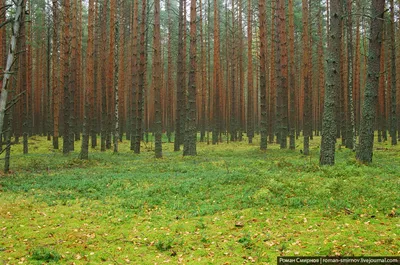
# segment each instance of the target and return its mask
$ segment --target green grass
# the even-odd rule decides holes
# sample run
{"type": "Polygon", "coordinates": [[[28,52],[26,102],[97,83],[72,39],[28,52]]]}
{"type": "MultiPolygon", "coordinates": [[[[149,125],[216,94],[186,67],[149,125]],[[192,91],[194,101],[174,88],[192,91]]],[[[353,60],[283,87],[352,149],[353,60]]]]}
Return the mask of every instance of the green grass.
{"type": "MultiPolygon", "coordinates": [[[[198,157],[182,157],[181,152],[173,152],[173,144],[164,144],[164,158],[155,160],[152,143],[143,144],[142,154],[136,155],[129,151],[129,142],[120,143],[120,154],[91,150],[89,162],[77,159],[78,151],[64,157],[60,151],[53,151],[51,143],[40,137],[31,137],[29,155],[22,155],[22,145],[14,145],[12,151],[12,174],[0,177],[0,264],[164,264],[240,264],[244,263],[275,264],[277,255],[399,255],[400,243],[399,207],[400,203],[400,148],[384,143],[377,144],[373,164],[367,166],[357,162],[352,151],[342,148],[337,151],[336,165],[332,167],[318,167],[318,147],[320,139],[316,137],[312,142],[311,156],[303,156],[299,151],[279,150],[277,145],[269,145],[267,152],[259,152],[257,138],[255,144],[239,143],[222,143],[216,146],[198,143],[198,157]]],[[[80,150],[80,143],[76,142],[75,149],[80,150]]]]}

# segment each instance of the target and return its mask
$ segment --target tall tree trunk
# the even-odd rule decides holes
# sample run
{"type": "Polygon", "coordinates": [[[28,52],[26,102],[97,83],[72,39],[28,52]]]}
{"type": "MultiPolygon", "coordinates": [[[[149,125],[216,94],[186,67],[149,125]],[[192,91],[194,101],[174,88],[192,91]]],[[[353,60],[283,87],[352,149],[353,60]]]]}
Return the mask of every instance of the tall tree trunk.
{"type": "Polygon", "coordinates": [[[68,104],[70,105],[70,115],[69,119],[70,133],[69,143],[70,147],[70,151],[74,151],[74,143],[76,136],[76,127],[78,126],[77,113],[78,106],[77,103],[78,99],[77,94],[80,88],[78,86],[78,55],[77,51],[78,47],[77,19],[77,0],[73,0],[70,2],[71,8],[70,7],[71,22],[71,26],[70,33],[71,39],[70,58],[69,87],[70,95],[68,104]]]}
{"type": "Polygon", "coordinates": [[[231,78],[230,83],[230,96],[231,100],[229,104],[231,108],[230,115],[230,125],[231,141],[237,141],[238,121],[238,102],[237,83],[236,81],[237,77],[237,53],[236,55],[237,49],[237,43],[235,19],[236,19],[235,14],[235,3],[236,2],[232,1],[231,12],[232,19],[231,40],[230,66],[231,70],[230,77],[231,78]]]}
{"type": "Polygon", "coordinates": [[[340,86],[340,50],[342,37],[340,28],[341,12],[340,0],[331,0],[330,3],[331,7],[329,20],[330,28],[328,36],[330,36],[327,61],[328,65],[327,67],[328,71],[325,92],[323,120],[322,133],[320,157],[320,165],[333,165],[335,162],[336,125],[336,118],[335,118],[337,91],[339,91],[338,86],[340,86]]]}
{"type": "Polygon", "coordinates": [[[264,0],[259,0],[259,19],[260,23],[259,27],[260,35],[260,95],[261,117],[260,130],[261,134],[260,149],[263,150],[267,150],[267,135],[268,137],[267,130],[268,130],[267,123],[267,108],[266,93],[267,91],[266,76],[266,31],[267,33],[266,26],[266,8],[264,0]]]}
{"type": "Polygon", "coordinates": [[[378,142],[382,142],[383,134],[384,134],[385,120],[385,92],[386,88],[385,59],[385,43],[386,43],[384,39],[385,37],[385,32],[383,32],[382,35],[383,40],[382,41],[380,59],[380,70],[381,70],[378,83],[378,102],[376,112],[377,110],[377,117],[376,121],[378,129],[378,142]]]}
{"type": "Polygon", "coordinates": [[[183,132],[182,127],[184,112],[183,107],[184,109],[184,88],[183,84],[185,79],[183,70],[184,72],[183,66],[184,62],[183,37],[184,26],[183,21],[183,12],[184,4],[183,0],[179,0],[179,9],[178,44],[177,70],[177,79],[176,86],[177,84],[176,93],[176,99],[175,132],[174,147],[174,151],[180,151],[180,146],[182,142],[182,138],[183,132]]]}
{"type": "Polygon", "coordinates": [[[46,59],[47,60],[46,65],[46,89],[47,87],[46,96],[45,110],[44,112],[45,116],[44,117],[46,121],[45,132],[47,135],[47,140],[51,142],[52,120],[52,113],[51,109],[52,105],[52,101],[51,92],[52,88],[51,83],[51,56],[52,58],[51,51],[51,22],[49,18],[48,20],[47,31],[47,37],[46,35],[47,40],[46,59]]]}
{"type": "Polygon", "coordinates": [[[346,127],[347,129],[346,143],[346,147],[353,150],[355,147],[355,143],[356,139],[355,134],[354,111],[353,96],[353,68],[354,70],[353,63],[353,35],[352,10],[352,0],[347,0],[347,50],[348,54],[347,77],[347,119],[346,119],[348,123],[346,127]]]}
{"type": "Polygon", "coordinates": [[[100,13],[100,9],[98,5],[98,0],[94,0],[95,13],[94,14],[94,31],[93,35],[94,43],[94,64],[93,68],[94,76],[93,87],[92,106],[92,110],[90,115],[91,117],[91,147],[94,148],[97,146],[97,135],[99,131],[98,127],[99,125],[99,118],[100,108],[98,103],[99,99],[99,82],[98,82],[100,74],[99,68],[100,54],[99,55],[100,49],[100,44],[99,46],[100,38],[100,13]]]}
{"type": "Polygon", "coordinates": [[[242,0],[239,0],[239,4],[238,8],[239,10],[238,25],[238,40],[239,44],[238,51],[239,57],[238,55],[239,80],[238,84],[239,86],[239,98],[240,96],[238,107],[239,129],[239,141],[243,141],[243,133],[246,126],[245,125],[245,106],[244,87],[244,83],[245,77],[244,79],[243,54],[244,50],[243,31],[243,7],[242,0]]]}
{"type": "MultiPolygon", "coordinates": [[[[359,131],[360,117],[360,100],[361,96],[360,83],[360,78],[361,56],[360,43],[361,45],[360,22],[360,18],[361,17],[357,16],[356,21],[356,32],[355,49],[354,53],[355,53],[354,63],[353,86],[354,95],[355,109],[355,136],[357,135],[359,131]]],[[[360,10],[360,0],[357,0],[357,11],[360,10]]]]}
{"type": "Polygon", "coordinates": [[[318,126],[317,124],[318,135],[321,133],[322,129],[323,104],[325,83],[325,78],[324,47],[323,32],[322,27],[323,19],[321,14],[322,12],[322,7],[320,7],[318,13],[318,34],[319,38],[318,45],[318,74],[319,72],[318,79],[318,87],[317,85],[318,93],[318,100],[317,104],[318,106],[317,110],[318,114],[318,126]]]}
{"type": "Polygon", "coordinates": [[[280,148],[283,149],[287,148],[288,122],[288,59],[287,52],[286,23],[285,0],[278,0],[278,19],[279,41],[279,52],[280,70],[279,77],[278,98],[279,106],[278,106],[280,121],[279,135],[280,143],[280,148]]]}
{"type": "Polygon", "coordinates": [[[52,0],[53,24],[53,38],[52,55],[53,53],[52,60],[52,72],[53,102],[53,145],[54,149],[59,149],[59,116],[60,108],[59,110],[60,102],[60,89],[58,79],[59,81],[59,76],[57,71],[58,59],[57,52],[58,54],[58,29],[59,23],[58,0],[52,0]]]}
{"type": "Polygon", "coordinates": [[[357,155],[358,160],[364,163],[372,163],[374,135],[374,125],[377,102],[377,93],[379,78],[381,71],[379,62],[380,62],[382,39],[383,25],[384,7],[385,1],[377,0],[373,0],[371,9],[372,13],[371,19],[369,49],[368,57],[367,82],[365,88],[364,99],[364,103],[362,111],[362,117],[360,129],[359,148],[357,155]]]}
{"type": "Polygon", "coordinates": [[[270,76],[269,107],[269,143],[273,143],[274,139],[276,119],[276,63],[275,59],[276,53],[276,33],[275,28],[276,22],[275,18],[276,10],[276,0],[271,0],[271,25],[270,32],[271,36],[270,64],[270,76]]]}
{"type": "Polygon", "coordinates": [[[115,14],[116,14],[115,9],[116,9],[115,5],[116,0],[110,0],[110,16],[109,39],[110,39],[108,52],[107,65],[108,63],[107,72],[107,92],[108,96],[107,99],[107,121],[106,144],[106,148],[111,150],[112,136],[113,134],[115,139],[113,126],[114,122],[113,116],[114,118],[115,98],[115,61],[114,63],[115,57],[115,23],[116,25],[115,14]]]}
{"type": "Polygon", "coordinates": [[[155,122],[154,126],[155,138],[155,158],[162,158],[162,121],[161,98],[161,94],[162,80],[161,76],[162,72],[161,59],[161,44],[160,21],[160,0],[154,0],[154,34],[153,45],[154,49],[153,62],[154,70],[153,68],[154,90],[155,122]]]}
{"type": "Polygon", "coordinates": [[[139,45],[140,59],[139,67],[138,84],[137,100],[136,102],[137,106],[136,125],[135,139],[134,148],[134,152],[138,155],[140,152],[140,145],[142,137],[143,131],[143,114],[144,104],[143,95],[145,87],[146,77],[145,75],[146,71],[146,55],[145,57],[146,49],[146,20],[147,4],[147,0],[142,0],[142,11],[140,29],[140,41],[139,45]]]}
{"type": "Polygon", "coordinates": [[[213,80],[214,78],[213,101],[213,125],[212,140],[212,144],[217,144],[219,140],[219,136],[221,129],[221,113],[220,99],[221,95],[220,93],[222,84],[221,83],[221,77],[220,73],[221,69],[220,64],[220,37],[219,12],[218,1],[214,0],[214,55],[213,53],[214,59],[214,73],[213,80]]]}
{"type": "Polygon", "coordinates": [[[23,52],[19,55],[19,59],[20,67],[18,74],[20,77],[19,82],[20,88],[21,98],[21,102],[20,106],[22,107],[21,112],[22,131],[23,135],[23,153],[26,154],[28,153],[28,133],[29,129],[28,124],[28,105],[30,105],[28,98],[28,88],[29,84],[27,82],[27,44],[26,39],[27,34],[26,24],[22,22],[21,28],[21,32],[19,42],[20,47],[19,50],[23,52]]]}
{"type": "Polygon", "coordinates": [[[170,143],[172,142],[171,138],[173,130],[173,116],[174,118],[173,111],[174,111],[173,107],[174,91],[173,77],[173,73],[172,40],[172,29],[171,6],[171,0],[167,0],[168,25],[168,54],[167,58],[168,62],[167,79],[167,133],[168,142],[170,143]]]}
{"type": "Polygon", "coordinates": [[[85,87],[85,100],[84,119],[81,150],[80,159],[88,159],[89,135],[91,129],[92,123],[91,125],[93,110],[93,97],[94,75],[94,35],[95,5],[94,0],[89,0],[88,28],[87,54],[86,63],[86,73],[87,75],[85,87]]]}
{"type": "Polygon", "coordinates": [[[253,89],[254,91],[253,82],[253,63],[252,48],[253,50],[252,43],[252,9],[251,4],[252,6],[252,0],[248,0],[248,10],[247,25],[248,33],[247,31],[248,45],[248,74],[247,81],[248,85],[247,98],[247,130],[248,142],[251,144],[254,136],[254,94],[253,89]]]}
{"type": "Polygon", "coordinates": [[[204,142],[206,136],[206,132],[208,124],[208,118],[207,111],[210,111],[207,107],[207,73],[206,68],[207,66],[205,46],[204,41],[203,18],[203,14],[202,10],[203,10],[202,0],[199,1],[200,17],[200,22],[199,20],[200,28],[200,36],[201,56],[200,60],[201,70],[201,91],[202,95],[200,105],[201,103],[200,116],[201,123],[200,128],[200,142],[204,142]]]}
{"type": "Polygon", "coordinates": [[[390,13],[391,17],[390,24],[390,58],[391,64],[390,62],[391,68],[391,88],[390,95],[391,99],[390,112],[390,129],[391,145],[397,145],[397,122],[396,103],[397,99],[396,98],[397,91],[396,58],[396,43],[395,38],[396,32],[395,34],[396,27],[395,29],[394,6],[394,0],[390,0],[390,13]]]}
{"type": "Polygon", "coordinates": [[[303,40],[303,56],[302,60],[303,70],[302,74],[303,74],[304,97],[303,110],[303,133],[304,137],[303,146],[303,151],[304,155],[310,155],[309,147],[309,143],[310,137],[312,133],[312,116],[311,95],[312,91],[311,87],[312,79],[310,75],[311,71],[310,66],[310,60],[311,52],[309,36],[309,20],[308,22],[309,14],[309,5],[308,0],[302,0],[303,20],[303,32],[302,36],[303,40]]]}
{"type": "Polygon", "coordinates": [[[67,154],[71,151],[70,140],[71,135],[70,132],[71,127],[70,124],[70,111],[71,113],[70,98],[72,96],[70,92],[70,47],[71,40],[70,33],[70,0],[64,0],[63,3],[63,23],[62,50],[63,52],[61,62],[62,60],[63,90],[64,101],[63,108],[64,119],[63,138],[63,154],[67,154]]]}
{"type": "Polygon", "coordinates": [[[294,23],[294,19],[293,0],[289,0],[288,6],[289,18],[289,33],[288,37],[289,45],[289,92],[290,101],[289,126],[289,136],[290,140],[289,147],[291,150],[295,150],[295,135],[296,119],[295,115],[296,111],[295,104],[295,93],[296,89],[295,74],[295,57],[294,59],[295,53],[294,48],[295,42],[294,23]]]}
{"type": "Polygon", "coordinates": [[[185,53],[183,40],[184,30],[184,18],[183,14],[184,4],[184,0],[179,0],[179,16],[178,39],[178,47],[177,70],[177,90],[176,115],[175,130],[174,151],[179,151],[181,145],[183,141],[184,125],[185,92],[184,87],[185,78],[184,67],[185,62],[184,59],[184,53],[185,53]]]}
{"type": "Polygon", "coordinates": [[[196,154],[197,128],[196,127],[196,52],[197,54],[196,45],[196,34],[197,36],[196,27],[196,0],[191,0],[190,13],[190,64],[189,81],[188,85],[186,119],[185,141],[183,153],[184,156],[195,156],[196,154]]]}
{"type": "Polygon", "coordinates": [[[139,79],[139,49],[139,45],[138,41],[140,28],[139,21],[139,15],[138,11],[139,7],[139,1],[135,1],[133,11],[133,31],[134,29],[132,44],[133,51],[132,54],[132,59],[131,66],[133,74],[132,81],[131,98],[132,96],[131,109],[131,131],[130,135],[131,137],[131,141],[130,150],[135,151],[136,141],[137,120],[138,110],[138,101],[139,79]]]}
{"type": "Polygon", "coordinates": [[[102,152],[106,151],[106,140],[108,132],[107,131],[107,91],[106,72],[107,52],[108,48],[107,47],[107,35],[106,31],[107,21],[107,0],[103,0],[102,6],[101,24],[101,61],[99,62],[100,68],[101,103],[101,115],[100,119],[101,137],[100,141],[101,145],[100,149],[102,152]]]}
{"type": "MultiPolygon", "coordinates": [[[[120,122],[119,117],[120,119],[119,106],[120,102],[119,91],[120,87],[119,86],[120,82],[119,77],[120,70],[121,72],[124,70],[119,68],[119,60],[120,62],[119,53],[120,44],[119,41],[119,28],[124,26],[120,22],[120,18],[115,18],[117,12],[114,5],[113,15],[114,19],[114,24],[110,25],[114,28],[114,46],[112,47],[114,50],[114,54],[112,60],[114,71],[114,80],[112,84],[113,88],[114,101],[113,110],[113,122],[114,128],[113,132],[114,136],[113,141],[114,147],[113,152],[116,153],[118,152],[118,143],[120,139],[120,122]],[[115,43],[119,43],[116,47],[115,43]]],[[[118,1],[117,6],[119,6],[122,4],[118,1]]],[[[115,6],[115,1],[114,4],[115,6]]]]}
{"type": "Polygon", "coordinates": [[[124,132],[125,132],[126,119],[125,110],[126,106],[125,105],[125,48],[125,29],[126,25],[125,14],[124,15],[125,9],[125,1],[118,1],[118,10],[119,18],[118,22],[119,26],[118,27],[119,31],[118,38],[116,36],[116,42],[118,39],[118,63],[116,63],[116,67],[118,67],[118,75],[117,77],[118,83],[116,86],[119,90],[115,93],[116,97],[118,94],[118,112],[115,112],[115,127],[118,128],[118,137],[120,142],[122,142],[124,132]]]}

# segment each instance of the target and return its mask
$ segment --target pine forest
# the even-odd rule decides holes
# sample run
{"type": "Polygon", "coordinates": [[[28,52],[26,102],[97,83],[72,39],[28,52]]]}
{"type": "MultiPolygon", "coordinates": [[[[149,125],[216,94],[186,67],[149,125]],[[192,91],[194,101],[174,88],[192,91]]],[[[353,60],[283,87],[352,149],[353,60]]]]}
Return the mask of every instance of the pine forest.
{"type": "Polygon", "coordinates": [[[393,257],[380,264],[400,264],[400,146],[400,81],[400,0],[0,0],[0,165],[0,264],[289,264],[297,261],[285,260],[281,257],[372,257],[393,257]]]}

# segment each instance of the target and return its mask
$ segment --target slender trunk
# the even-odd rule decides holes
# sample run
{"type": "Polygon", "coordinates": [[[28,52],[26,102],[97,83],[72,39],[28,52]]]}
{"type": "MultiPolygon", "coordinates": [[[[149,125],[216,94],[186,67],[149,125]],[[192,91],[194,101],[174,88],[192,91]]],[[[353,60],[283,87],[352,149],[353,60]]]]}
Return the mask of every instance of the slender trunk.
{"type": "MultiPolygon", "coordinates": [[[[360,92],[361,94],[360,87],[360,75],[361,59],[360,42],[361,44],[360,38],[361,40],[360,33],[360,18],[361,17],[357,16],[356,27],[356,33],[355,48],[354,55],[355,53],[354,64],[353,85],[354,96],[355,108],[355,132],[354,136],[356,136],[359,131],[360,117],[360,92]]],[[[360,10],[359,5],[359,0],[357,0],[357,10],[360,10]]],[[[356,146],[355,144],[354,147],[356,146]]]]}
{"type": "Polygon", "coordinates": [[[89,0],[89,6],[88,29],[88,36],[86,66],[86,71],[87,75],[85,87],[85,101],[84,118],[82,139],[82,143],[80,157],[82,159],[88,159],[89,136],[89,132],[91,131],[91,117],[93,105],[92,104],[92,100],[94,81],[94,23],[95,9],[94,0],[89,0]]]}
{"type": "Polygon", "coordinates": [[[275,23],[276,5],[276,0],[271,0],[271,27],[270,32],[271,36],[270,64],[270,88],[269,99],[270,97],[269,104],[269,143],[274,143],[274,138],[276,118],[276,61],[275,63],[276,49],[275,23]]]}
{"type": "Polygon", "coordinates": [[[253,60],[252,49],[253,51],[252,42],[252,6],[251,8],[252,1],[248,0],[248,8],[247,27],[248,31],[247,35],[248,41],[248,75],[247,80],[248,84],[247,101],[247,130],[248,142],[251,144],[254,136],[254,94],[253,89],[254,91],[253,82],[253,60]]]}
{"type": "MultiPolygon", "coordinates": [[[[114,24],[110,25],[114,28],[114,43],[118,43],[117,47],[113,46],[112,47],[115,51],[115,57],[113,54],[112,62],[114,70],[115,68],[114,75],[114,82],[112,83],[113,87],[114,103],[114,110],[113,108],[114,113],[113,118],[114,116],[114,137],[113,141],[114,147],[113,152],[116,153],[118,152],[118,144],[120,137],[120,127],[119,129],[120,123],[119,119],[120,117],[119,108],[120,100],[119,96],[120,82],[119,77],[119,73],[125,69],[119,69],[119,62],[121,59],[119,56],[119,49],[121,45],[119,41],[120,37],[119,34],[119,30],[121,26],[123,27],[122,22],[121,24],[119,18],[115,19],[116,13],[114,5],[114,24]]],[[[118,1],[117,6],[119,6],[122,4],[118,1]]],[[[115,1],[114,4],[115,6],[115,1]]]]}
{"type": "Polygon", "coordinates": [[[101,94],[101,117],[100,121],[101,133],[101,145],[100,149],[102,152],[106,151],[107,125],[107,92],[106,71],[106,67],[105,63],[107,62],[107,49],[108,51],[107,44],[106,24],[107,12],[107,0],[104,0],[102,5],[101,28],[101,61],[99,62],[100,66],[101,94]]]}
{"type": "Polygon", "coordinates": [[[286,23],[285,0],[278,0],[278,19],[279,41],[280,70],[279,77],[279,86],[278,91],[279,109],[280,125],[279,134],[280,144],[280,148],[283,149],[287,148],[288,121],[288,61],[287,54],[286,23]]]}
{"type": "Polygon", "coordinates": [[[184,111],[185,95],[184,84],[185,80],[184,65],[185,64],[184,57],[184,52],[185,54],[184,47],[184,24],[183,20],[185,19],[183,15],[184,1],[180,0],[179,3],[179,17],[178,40],[178,47],[177,70],[177,90],[176,88],[177,94],[176,111],[175,134],[174,147],[174,151],[179,151],[182,143],[184,130],[184,111]]]}
{"type": "Polygon", "coordinates": [[[295,148],[295,120],[296,122],[295,113],[295,93],[296,89],[295,74],[295,61],[294,54],[295,56],[294,43],[295,45],[294,21],[293,0],[289,0],[288,6],[289,12],[289,33],[288,37],[289,45],[289,90],[290,101],[289,126],[289,139],[290,137],[289,148],[293,151],[295,148]]]}
{"type": "Polygon", "coordinates": [[[390,0],[390,13],[391,17],[390,24],[390,53],[391,77],[391,88],[390,95],[391,99],[390,112],[390,129],[391,145],[397,145],[397,127],[396,129],[397,124],[396,101],[397,101],[396,96],[397,91],[396,58],[396,47],[395,34],[396,27],[395,29],[394,6],[394,0],[390,0]]]}
{"type": "Polygon", "coordinates": [[[147,4],[147,0],[142,0],[142,11],[140,29],[140,42],[139,46],[140,58],[139,68],[138,83],[137,99],[136,103],[137,105],[136,126],[134,148],[134,152],[139,155],[140,151],[140,144],[142,139],[143,127],[143,114],[144,104],[143,95],[145,87],[145,83],[146,75],[145,77],[146,59],[145,53],[146,43],[146,18],[147,4]]]}
{"type": "Polygon", "coordinates": [[[221,79],[222,78],[220,72],[221,72],[220,61],[220,31],[219,18],[218,1],[214,0],[214,55],[213,53],[214,59],[214,78],[213,101],[213,125],[212,140],[212,144],[217,144],[219,140],[219,135],[221,131],[221,107],[220,102],[221,94],[220,92],[222,91],[221,86],[222,86],[221,79]]]}
{"type": "Polygon", "coordinates": [[[155,158],[162,158],[162,120],[161,97],[162,78],[161,76],[162,72],[161,59],[161,44],[160,21],[160,0],[154,0],[154,34],[153,45],[154,49],[153,62],[154,97],[155,115],[155,122],[154,126],[155,138],[155,158]]]}
{"type": "Polygon", "coordinates": [[[341,9],[339,0],[331,0],[331,7],[329,21],[330,19],[330,30],[328,36],[330,36],[327,61],[329,66],[327,66],[328,72],[325,93],[323,119],[320,158],[320,165],[333,165],[335,161],[336,125],[336,120],[335,116],[337,91],[339,91],[338,86],[340,86],[340,47],[342,38],[340,29],[341,9]]]}
{"type": "Polygon", "coordinates": [[[359,144],[359,149],[357,153],[357,159],[362,162],[367,163],[372,163],[374,135],[374,123],[376,114],[377,98],[377,89],[379,81],[379,77],[381,72],[379,61],[380,62],[382,39],[383,25],[384,7],[385,1],[372,1],[372,13],[370,29],[370,38],[368,58],[367,81],[365,88],[364,99],[364,103],[362,111],[362,115],[363,119],[361,120],[359,144]]]}
{"type": "Polygon", "coordinates": [[[383,32],[382,35],[383,40],[383,44],[381,46],[380,61],[380,65],[381,73],[379,77],[378,94],[378,102],[376,111],[377,113],[377,117],[376,121],[378,129],[378,142],[382,142],[382,140],[384,132],[385,114],[384,115],[385,109],[385,103],[386,77],[384,73],[385,71],[385,44],[384,38],[385,32],[383,32]]]}
{"type": "Polygon", "coordinates": [[[260,35],[260,95],[261,117],[261,124],[260,130],[261,134],[260,149],[265,151],[267,148],[267,109],[266,94],[267,90],[266,77],[266,21],[266,8],[264,0],[259,0],[259,17],[260,23],[259,27],[260,35]]]}
{"type": "Polygon", "coordinates": [[[173,68],[172,45],[172,30],[171,7],[171,0],[167,0],[168,23],[168,56],[167,61],[168,59],[167,81],[167,117],[167,134],[168,142],[170,143],[172,142],[171,138],[173,130],[173,110],[174,112],[173,105],[174,90],[173,77],[173,68]]]}
{"type": "Polygon", "coordinates": [[[138,38],[140,29],[139,22],[138,12],[139,6],[138,1],[135,1],[133,11],[133,31],[134,29],[132,47],[133,49],[131,66],[133,74],[132,81],[131,98],[132,96],[131,109],[131,131],[130,135],[131,137],[130,150],[134,151],[135,150],[137,123],[138,107],[139,73],[139,66],[138,62],[139,54],[139,47],[138,38]]]}
{"type": "Polygon", "coordinates": [[[303,59],[303,81],[304,91],[303,114],[303,133],[304,137],[303,146],[303,151],[304,155],[310,155],[309,147],[309,143],[310,137],[312,133],[312,121],[311,92],[312,94],[311,83],[312,83],[310,73],[311,73],[310,64],[310,58],[311,54],[310,50],[309,29],[309,20],[308,22],[309,14],[308,6],[309,6],[308,0],[303,0],[303,56],[302,61],[303,59]]]}
{"type": "Polygon", "coordinates": [[[68,74],[70,75],[69,82],[69,92],[70,90],[69,102],[68,102],[70,110],[69,123],[70,128],[69,131],[70,134],[69,139],[69,145],[70,151],[74,151],[74,143],[76,136],[76,127],[78,126],[77,113],[78,106],[77,104],[78,100],[77,93],[79,91],[78,82],[78,64],[77,55],[78,57],[77,48],[78,50],[77,41],[78,36],[77,31],[77,0],[72,0],[70,3],[71,7],[70,9],[71,21],[71,25],[70,34],[71,38],[70,57],[70,71],[68,74]]]}
{"type": "Polygon", "coordinates": [[[200,57],[201,73],[201,82],[202,86],[201,87],[202,99],[200,103],[201,105],[201,122],[200,129],[201,127],[200,138],[200,142],[204,142],[206,136],[207,124],[208,126],[207,117],[208,117],[207,112],[209,110],[207,107],[207,83],[206,58],[206,54],[204,41],[203,20],[203,15],[202,10],[203,6],[202,4],[202,0],[200,0],[199,8],[200,10],[200,22],[199,20],[200,27],[201,59],[200,57]]]}
{"type": "Polygon", "coordinates": [[[58,81],[59,77],[56,66],[58,65],[57,55],[58,53],[58,21],[59,17],[58,10],[58,0],[53,0],[52,3],[53,3],[52,7],[53,15],[53,39],[52,54],[53,52],[52,61],[52,72],[53,102],[53,145],[54,149],[59,149],[59,121],[60,89],[58,81]]]}
{"type": "Polygon", "coordinates": [[[352,14],[351,16],[352,10],[352,0],[347,0],[347,15],[348,13],[347,22],[347,45],[348,59],[347,72],[348,76],[347,83],[348,88],[347,93],[347,122],[348,122],[347,126],[346,147],[353,150],[355,147],[355,143],[356,139],[355,134],[354,113],[353,94],[353,31],[352,14]]]}
{"type": "Polygon", "coordinates": [[[196,34],[197,36],[196,27],[196,0],[191,0],[190,15],[190,67],[188,88],[187,99],[186,122],[185,141],[183,153],[184,156],[195,156],[196,154],[197,128],[196,127],[196,52],[197,54],[196,45],[196,34]]]}
{"type": "Polygon", "coordinates": [[[62,58],[63,66],[62,70],[63,78],[63,94],[64,98],[63,111],[64,117],[63,140],[63,154],[67,154],[71,151],[70,142],[70,127],[70,111],[71,113],[70,104],[70,80],[70,42],[71,44],[70,35],[70,30],[69,26],[70,20],[70,0],[64,0],[63,3],[63,16],[64,20],[62,42],[62,52],[63,50],[62,58]]]}
{"type": "Polygon", "coordinates": [[[92,106],[91,115],[90,113],[91,119],[90,123],[91,125],[91,132],[90,130],[91,138],[91,147],[94,148],[97,146],[97,133],[99,132],[98,128],[99,124],[99,116],[100,110],[98,102],[99,98],[99,82],[98,82],[100,74],[99,67],[100,56],[99,52],[100,46],[99,48],[100,36],[100,20],[99,16],[100,14],[98,4],[98,0],[94,0],[94,6],[95,10],[94,17],[94,31],[93,35],[94,49],[94,55],[93,70],[94,74],[92,98],[92,102],[90,103],[92,106]]]}

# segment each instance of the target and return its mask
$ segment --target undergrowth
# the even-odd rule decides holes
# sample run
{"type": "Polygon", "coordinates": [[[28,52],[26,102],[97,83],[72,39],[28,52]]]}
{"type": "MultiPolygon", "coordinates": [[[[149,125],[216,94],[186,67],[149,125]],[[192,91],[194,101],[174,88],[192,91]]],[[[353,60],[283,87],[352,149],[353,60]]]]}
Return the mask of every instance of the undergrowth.
{"type": "MultiPolygon", "coordinates": [[[[400,232],[398,208],[400,203],[400,164],[399,147],[392,147],[385,143],[378,143],[372,165],[364,165],[357,162],[352,151],[342,148],[337,151],[336,166],[322,167],[318,166],[319,138],[314,138],[310,156],[304,156],[299,151],[279,150],[276,144],[269,145],[266,152],[259,151],[257,143],[250,145],[244,142],[213,145],[198,143],[198,157],[183,157],[180,152],[173,152],[173,144],[163,144],[163,159],[155,160],[152,143],[144,144],[142,154],[136,155],[130,151],[128,141],[121,142],[119,154],[90,149],[90,161],[79,160],[77,151],[65,156],[59,151],[52,150],[51,143],[40,137],[30,139],[30,154],[22,155],[22,145],[14,145],[12,151],[12,174],[0,177],[0,261],[6,264],[44,262],[55,262],[63,264],[95,264],[104,262],[126,264],[153,264],[159,262],[209,264],[256,262],[262,264],[274,264],[277,255],[398,255],[399,243],[396,239],[400,232]]],[[[79,150],[80,142],[75,142],[75,150],[79,150]]]]}

